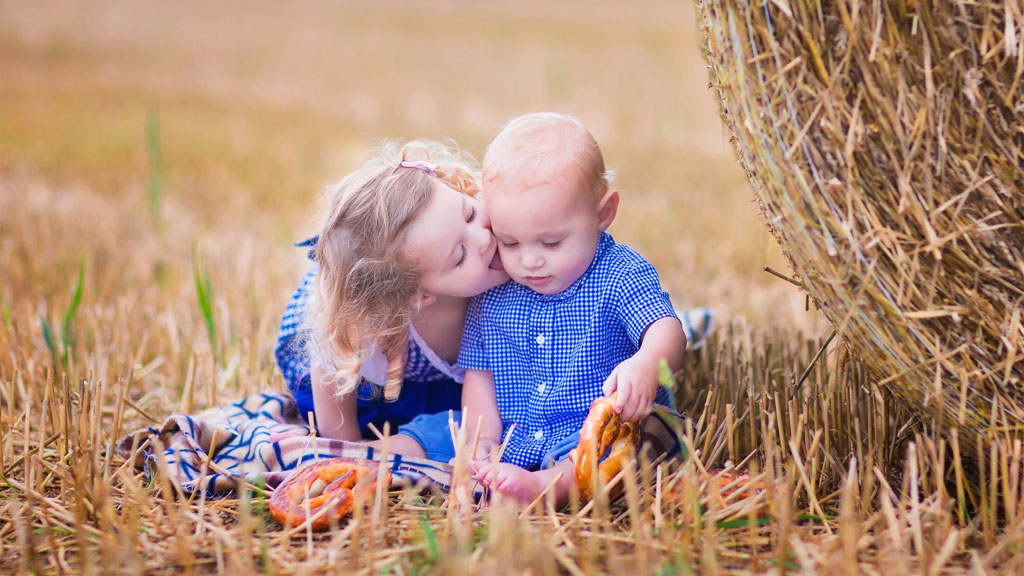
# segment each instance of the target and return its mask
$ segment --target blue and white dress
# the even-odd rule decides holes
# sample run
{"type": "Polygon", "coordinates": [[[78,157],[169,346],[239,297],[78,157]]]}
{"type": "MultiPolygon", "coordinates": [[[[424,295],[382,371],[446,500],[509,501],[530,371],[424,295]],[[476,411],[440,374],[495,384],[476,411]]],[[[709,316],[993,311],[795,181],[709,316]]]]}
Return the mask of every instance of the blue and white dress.
{"type": "MultiPolygon", "coordinates": [[[[545,296],[512,281],[496,288],[471,301],[457,365],[463,368],[492,371],[498,408],[503,427],[503,441],[508,441],[502,460],[530,470],[539,468],[564,440],[579,432],[593,401],[601,395],[604,381],[616,366],[637,352],[643,332],[654,322],[665,317],[678,318],[666,292],[662,290],[655,268],[629,247],[616,243],[608,233],[602,233],[594,259],[582,277],[561,293],[545,296]]],[[[671,391],[659,386],[654,403],[673,408],[671,391]]]]}
{"type": "MultiPolygon", "coordinates": [[[[437,413],[460,408],[464,369],[445,362],[428,346],[413,327],[411,332],[402,387],[398,398],[392,401],[385,400],[382,391],[382,374],[374,375],[363,372],[364,377],[358,389],[357,415],[363,438],[373,438],[369,423],[382,430],[384,422],[390,422],[392,434],[402,424],[423,413],[437,413]]],[[[306,344],[309,333],[307,310],[315,288],[315,278],[318,267],[315,263],[305,274],[289,301],[282,318],[275,349],[275,357],[289,389],[295,399],[301,416],[314,411],[310,372],[312,363],[311,356],[306,344]]],[[[314,237],[296,246],[314,247],[318,238],[314,237]]],[[[380,365],[384,360],[382,356],[365,363],[380,365]]]]}

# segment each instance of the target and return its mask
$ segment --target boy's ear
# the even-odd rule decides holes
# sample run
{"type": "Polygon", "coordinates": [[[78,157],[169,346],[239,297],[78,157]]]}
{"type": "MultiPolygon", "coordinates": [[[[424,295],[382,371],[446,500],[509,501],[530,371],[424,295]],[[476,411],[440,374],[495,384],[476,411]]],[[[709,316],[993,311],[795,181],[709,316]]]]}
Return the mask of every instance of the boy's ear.
{"type": "Polygon", "coordinates": [[[598,221],[600,231],[605,231],[613,221],[617,213],[617,209],[619,204],[619,194],[617,190],[609,188],[599,202],[598,207],[598,221]]]}

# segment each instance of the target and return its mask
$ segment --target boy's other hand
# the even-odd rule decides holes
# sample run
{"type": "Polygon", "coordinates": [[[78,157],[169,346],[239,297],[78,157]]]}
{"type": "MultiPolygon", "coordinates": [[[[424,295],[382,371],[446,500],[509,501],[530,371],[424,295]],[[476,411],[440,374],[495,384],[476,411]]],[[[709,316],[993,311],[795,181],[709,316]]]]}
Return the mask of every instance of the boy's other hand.
{"type": "MultiPolygon", "coordinates": [[[[476,451],[471,453],[473,446],[470,444],[465,447],[468,454],[467,462],[482,461],[490,461],[492,451],[499,449],[501,442],[494,439],[481,437],[477,442],[476,451]]],[[[448,461],[449,465],[454,465],[456,461],[455,456],[448,461]]]]}
{"type": "Polygon", "coordinates": [[[638,421],[650,414],[657,389],[657,363],[647,362],[639,355],[635,355],[618,365],[604,382],[603,391],[606,397],[618,389],[618,393],[614,408],[623,420],[629,422],[638,421]]]}
{"type": "Polygon", "coordinates": [[[498,449],[501,444],[498,440],[490,438],[480,438],[477,444],[476,452],[472,455],[471,460],[490,460],[492,451],[498,449]]]}

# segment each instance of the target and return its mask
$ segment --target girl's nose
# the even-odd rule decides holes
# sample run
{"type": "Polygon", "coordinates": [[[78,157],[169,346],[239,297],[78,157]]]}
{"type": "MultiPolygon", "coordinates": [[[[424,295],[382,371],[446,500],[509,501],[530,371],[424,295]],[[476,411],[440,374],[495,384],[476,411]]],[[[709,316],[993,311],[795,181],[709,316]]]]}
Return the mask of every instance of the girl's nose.
{"type": "Polygon", "coordinates": [[[479,226],[474,233],[475,238],[481,252],[482,253],[490,251],[496,241],[489,224],[489,222],[482,222],[483,225],[479,226]]]}
{"type": "Polygon", "coordinates": [[[478,211],[478,220],[481,225],[491,231],[491,225],[488,212],[482,202],[478,211]]]}
{"type": "Polygon", "coordinates": [[[488,254],[494,250],[497,240],[494,236],[489,228],[481,228],[478,238],[479,249],[481,254],[488,254]]]}
{"type": "Polygon", "coordinates": [[[489,216],[482,203],[478,211],[476,235],[478,239],[478,244],[482,253],[490,250],[496,239],[493,235],[489,216]]]}

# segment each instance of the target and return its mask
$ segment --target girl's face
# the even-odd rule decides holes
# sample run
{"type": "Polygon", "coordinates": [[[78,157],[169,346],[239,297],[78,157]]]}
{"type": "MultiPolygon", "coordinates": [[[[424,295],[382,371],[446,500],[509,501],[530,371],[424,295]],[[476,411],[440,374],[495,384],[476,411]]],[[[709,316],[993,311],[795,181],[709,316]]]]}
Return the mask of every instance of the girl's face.
{"type": "Polygon", "coordinates": [[[419,257],[422,275],[421,284],[425,294],[437,297],[470,297],[475,296],[507,281],[509,277],[503,269],[497,251],[497,243],[491,231],[490,221],[483,203],[475,198],[465,195],[438,181],[432,198],[426,208],[413,223],[408,235],[409,249],[419,257]]]}

